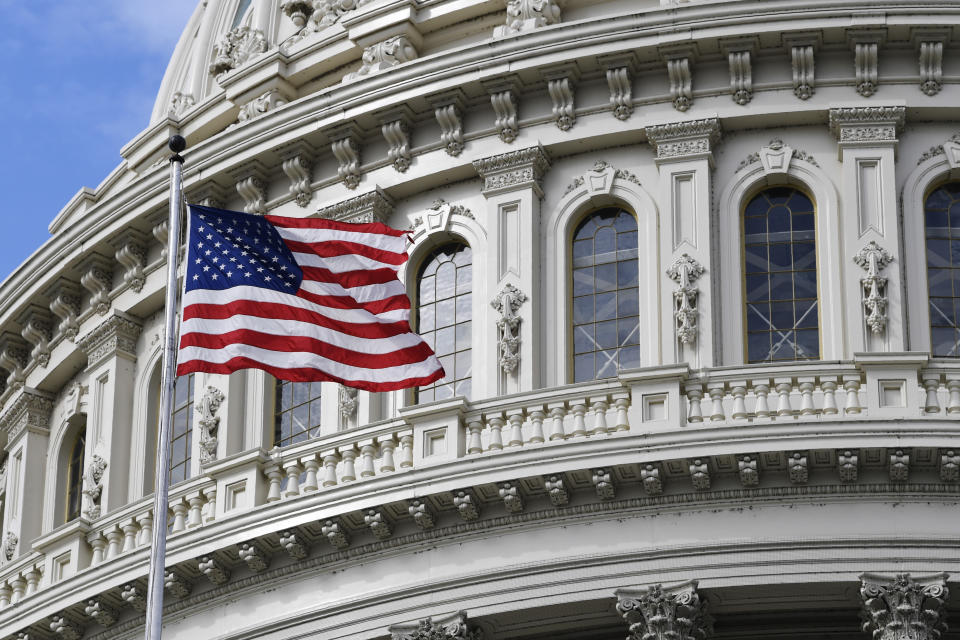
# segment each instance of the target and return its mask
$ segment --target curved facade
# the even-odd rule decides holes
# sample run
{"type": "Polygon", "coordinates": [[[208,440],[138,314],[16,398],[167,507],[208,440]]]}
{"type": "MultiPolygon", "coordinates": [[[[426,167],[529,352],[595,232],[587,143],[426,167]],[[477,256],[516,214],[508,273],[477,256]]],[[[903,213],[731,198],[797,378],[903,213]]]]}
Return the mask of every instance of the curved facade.
{"type": "Polygon", "coordinates": [[[184,180],[188,201],[254,213],[384,222],[411,231],[411,258],[403,272],[418,329],[436,349],[451,377],[426,389],[376,394],[323,384],[281,384],[259,371],[183,377],[176,386],[165,639],[491,639],[830,638],[948,638],[949,574],[960,571],[960,123],[960,63],[954,55],[960,12],[955,2],[742,0],[507,0],[212,0],[198,5],[168,67],[149,127],[122,150],[123,162],[95,189],[83,188],[51,222],[51,239],[3,283],[0,293],[0,442],[3,446],[0,638],[127,639],[142,635],[156,448],[168,182],[166,141],[175,132],[188,139],[184,180]]]}

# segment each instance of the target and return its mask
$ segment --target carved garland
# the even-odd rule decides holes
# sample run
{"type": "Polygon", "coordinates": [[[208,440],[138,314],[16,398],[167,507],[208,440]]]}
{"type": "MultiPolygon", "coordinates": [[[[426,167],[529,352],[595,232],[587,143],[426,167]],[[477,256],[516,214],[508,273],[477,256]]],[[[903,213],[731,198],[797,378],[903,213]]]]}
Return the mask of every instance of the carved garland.
{"type": "Polygon", "coordinates": [[[867,275],[861,279],[861,292],[866,324],[874,334],[881,334],[886,328],[888,299],[886,290],[888,279],[879,273],[893,260],[891,255],[873,240],[856,254],[853,259],[855,263],[866,271],[867,275]]]}
{"type": "Polygon", "coordinates": [[[520,343],[519,330],[521,319],[517,314],[521,305],[527,300],[528,296],[508,282],[490,304],[500,315],[496,324],[498,332],[499,362],[501,369],[506,373],[512,373],[517,367],[520,361],[519,347],[520,343]]]}
{"type": "Polygon", "coordinates": [[[682,344],[691,344],[696,340],[698,329],[697,323],[698,311],[698,288],[691,285],[702,275],[704,268],[695,259],[684,253],[667,270],[667,275],[679,285],[673,294],[674,302],[674,316],[676,323],[676,334],[678,341],[682,344]]]}

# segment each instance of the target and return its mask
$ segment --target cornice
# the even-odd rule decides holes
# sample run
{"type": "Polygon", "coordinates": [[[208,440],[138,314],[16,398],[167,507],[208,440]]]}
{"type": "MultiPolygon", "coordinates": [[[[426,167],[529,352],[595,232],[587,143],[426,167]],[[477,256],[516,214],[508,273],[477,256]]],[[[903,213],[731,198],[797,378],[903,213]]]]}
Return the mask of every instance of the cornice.
{"type": "Polygon", "coordinates": [[[550,167],[550,157],[540,144],[536,146],[487,157],[474,161],[473,165],[483,182],[482,187],[483,194],[488,197],[496,194],[528,188],[532,188],[539,197],[543,197],[541,179],[550,167]]]}
{"type": "Polygon", "coordinates": [[[8,446],[16,441],[24,431],[28,430],[46,434],[49,430],[50,418],[53,408],[54,398],[48,393],[28,387],[23,387],[0,418],[0,430],[6,431],[8,446]]]}
{"type": "Polygon", "coordinates": [[[645,127],[646,136],[651,145],[655,148],[657,162],[675,160],[686,160],[707,157],[711,156],[714,145],[720,140],[721,134],[720,122],[718,117],[706,118],[651,125],[645,127]]]}
{"type": "Polygon", "coordinates": [[[386,222],[393,213],[394,201],[388,194],[376,186],[374,190],[348,199],[335,204],[322,207],[316,211],[317,217],[340,221],[359,223],[380,222],[386,222]]]}
{"type": "Polygon", "coordinates": [[[85,336],[78,341],[78,347],[87,354],[88,369],[96,366],[104,359],[116,355],[132,360],[136,360],[136,343],[142,329],[142,323],[139,319],[120,311],[114,310],[112,317],[103,322],[85,336]]]}

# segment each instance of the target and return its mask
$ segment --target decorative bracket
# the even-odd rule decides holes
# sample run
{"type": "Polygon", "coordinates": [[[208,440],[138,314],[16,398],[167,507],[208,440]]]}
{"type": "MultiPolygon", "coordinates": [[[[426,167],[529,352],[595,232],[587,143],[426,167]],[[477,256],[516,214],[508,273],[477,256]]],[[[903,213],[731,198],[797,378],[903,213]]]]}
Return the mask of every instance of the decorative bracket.
{"type": "Polygon", "coordinates": [[[116,250],[114,257],[124,267],[123,280],[133,291],[139,293],[145,284],[146,277],[144,273],[144,268],[146,261],[146,255],[147,235],[135,229],[129,228],[113,240],[113,245],[116,250]]]}
{"type": "Polygon", "coordinates": [[[943,55],[944,49],[949,40],[951,30],[947,28],[934,28],[915,28],[910,36],[918,50],[919,56],[920,89],[927,96],[934,96],[942,90],[943,63],[943,55]]]}
{"type": "Polygon", "coordinates": [[[8,372],[6,379],[6,388],[14,390],[22,388],[26,379],[26,369],[28,362],[28,352],[27,344],[21,336],[13,333],[5,332],[0,338],[0,366],[8,372]]]}
{"type": "Polygon", "coordinates": [[[359,131],[352,123],[335,129],[329,133],[332,152],[338,163],[338,175],[348,189],[354,190],[358,187],[361,177],[360,166],[359,131]]]}
{"type": "Polygon", "coordinates": [[[29,358],[44,368],[48,366],[50,357],[50,341],[52,337],[52,324],[50,320],[50,313],[42,307],[35,305],[30,305],[20,317],[18,322],[22,325],[21,336],[33,346],[29,358]]]}
{"type": "Polygon", "coordinates": [[[79,333],[79,323],[77,319],[80,312],[81,299],[79,285],[62,278],[44,294],[50,299],[49,308],[60,320],[57,329],[58,333],[62,335],[68,340],[73,341],[79,333]]]}
{"type": "Polygon", "coordinates": [[[498,330],[499,362],[501,369],[506,373],[512,373],[518,366],[520,360],[519,345],[520,347],[519,327],[521,319],[517,313],[522,303],[527,300],[528,296],[508,282],[490,304],[500,315],[496,324],[498,330]]]}
{"type": "Polygon", "coordinates": [[[622,121],[628,120],[633,111],[632,94],[632,75],[635,59],[631,56],[617,55],[619,56],[606,56],[597,60],[606,67],[606,78],[610,94],[609,101],[613,109],[613,116],[622,121]]]}
{"type": "Polygon", "coordinates": [[[456,157],[464,150],[463,125],[462,121],[466,99],[461,89],[456,90],[431,96],[430,101],[434,109],[434,113],[441,130],[441,141],[448,155],[456,157]]]}
{"type": "Polygon", "coordinates": [[[670,84],[670,92],[673,99],[673,105],[676,110],[683,112],[687,111],[692,105],[693,98],[692,91],[692,80],[691,63],[696,53],[695,49],[687,44],[662,48],[661,53],[666,62],[670,84]]]}
{"type": "Polygon", "coordinates": [[[393,625],[389,626],[390,640],[481,640],[482,632],[478,629],[471,628],[468,624],[467,615],[463,610],[455,613],[439,617],[422,619],[417,622],[393,625]]]}
{"type": "Polygon", "coordinates": [[[752,79],[752,52],[756,46],[756,38],[737,38],[720,42],[727,55],[730,75],[730,82],[733,101],[740,105],[747,105],[753,98],[752,79]]]}
{"type": "Polygon", "coordinates": [[[883,332],[886,326],[888,300],[886,291],[888,279],[879,273],[893,261],[892,256],[875,242],[871,241],[856,254],[853,259],[855,263],[866,271],[867,275],[861,279],[861,292],[866,324],[875,335],[883,332]]]}
{"type": "Polygon", "coordinates": [[[856,92],[864,97],[870,97],[876,92],[878,84],[878,55],[879,47],[885,38],[885,30],[856,30],[848,33],[848,39],[854,51],[855,61],[856,92]]]}
{"type": "Polygon", "coordinates": [[[311,183],[312,171],[311,150],[301,143],[297,143],[281,150],[282,164],[282,170],[290,181],[289,192],[293,197],[298,206],[306,208],[312,198],[312,190],[311,183]]]}
{"type": "Polygon", "coordinates": [[[697,321],[698,313],[698,288],[691,285],[705,272],[702,265],[684,252],[667,270],[667,275],[679,285],[673,294],[675,306],[674,315],[676,322],[676,332],[677,338],[681,344],[692,344],[696,339],[698,331],[697,321]]]}
{"type": "Polygon", "coordinates": [[[233,173],[236,183],[236,191],[245,202],[244,212],[252,214],[266,215],[266,181],[267,172],[265,167],[257,161],[252,161],[245,164],[233,173]]]}
{"type": "Polygon", "coordinates": [[[552,112],[557,127],[564,132],[572,128],[576,121],[575,108],[575,85],[579,77],[579,70],[575,64],[566,64],[540,71],[547,82],[547,87],[552,103],[552,112]]]}
{"type": "Polygon", "coordinates": [[[82,274],[80,281],[83,287],[91,293],[91,307],[100,315],[106,315],[111,306],[110,292],[112,287],[113,264],[110,259],[100,254],[94,253],[86,257],[78,267],[82,274]]]}
{"type": "Polygon", "coordinates": [[[392,109],[379,115],[381,122],[381,132],[388,145],[388,151],[387,158],[396,170],[402,173],[407,171],[411,165],[412,155],[410,148],[411,124],[413,117],[412,113],[408,108],[392,109]]]}
{"type": "Polygon", "coordinates": [[[495,114],[495,127],[501,140],[506,143],[512,143],[519,134],[518,115],[518,93],[519,81],[514,77],[508,77],[484,84],[490,96],[491,104],[495,114]]]}
{"type": "Polygon", "coordinates": [[[796,97],[802,100],[808,100],[815,92],[815,50],[820,41],[820,34],[816,32],[790,34],[783,36],[783,43],[790,50],[793,82],[793,92],[796,97]]]}
{"type": "Polygon", "coordinates": [[[493,38],[500,38],[558,23],[561,21],[561,9],[557,0],[507,0],[507,10],[506,25],[494,28],[493,38]]]}

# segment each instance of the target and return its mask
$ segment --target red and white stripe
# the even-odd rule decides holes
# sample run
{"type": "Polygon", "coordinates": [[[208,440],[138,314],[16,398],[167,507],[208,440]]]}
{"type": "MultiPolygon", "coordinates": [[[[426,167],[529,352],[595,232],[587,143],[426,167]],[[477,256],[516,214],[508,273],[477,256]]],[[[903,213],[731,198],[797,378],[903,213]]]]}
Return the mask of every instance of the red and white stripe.
{"type": "Polygon", "coordinates": [[[275,226],[305,274],[300,289],[293,294],[252,286],[239,286],[221,290],[198,289],[187,292],[184,298],[177,375],[198,371],[226,374],[244,368],[260,368],[281,379],[296,381],[333,381],[369,391],[387,391],[428,384],[444,377],[444,371],[432,350],[409,326],[410,303],[404,286],[397,277],[397,270],[408,260],[406,233],[379,223],[353,224],[320,219],[265,216],[275,226]]]}

